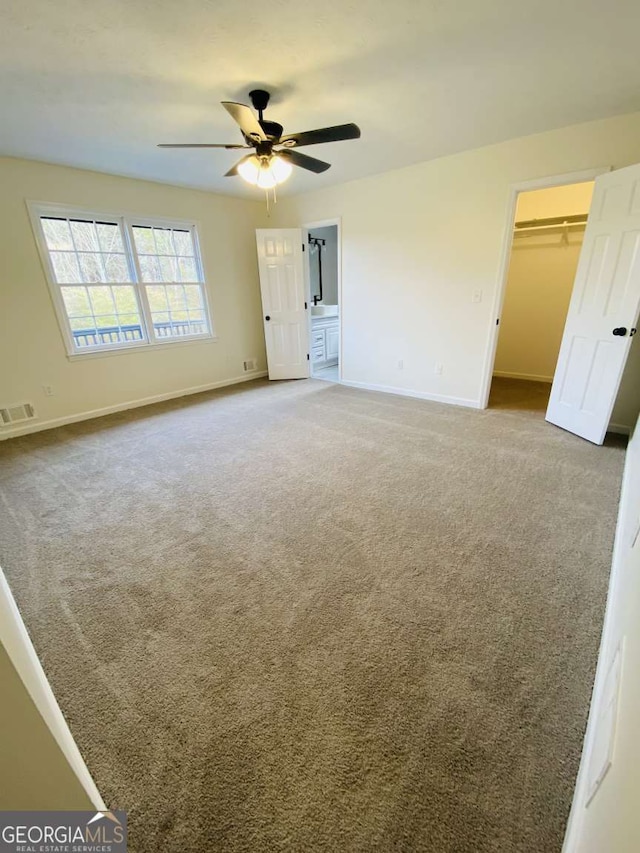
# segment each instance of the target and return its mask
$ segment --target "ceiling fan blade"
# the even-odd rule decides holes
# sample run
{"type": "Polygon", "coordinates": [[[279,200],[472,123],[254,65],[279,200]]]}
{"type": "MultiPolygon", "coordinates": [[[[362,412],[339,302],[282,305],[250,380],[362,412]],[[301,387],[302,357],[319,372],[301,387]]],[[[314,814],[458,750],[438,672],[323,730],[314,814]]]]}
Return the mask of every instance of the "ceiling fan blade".
{"type": "Polygon", "coordinates": [[[162,148],[207,148],[230,149],[242,149],[251,147],[251,146],[239,144],[190,144],[182,143],[180,144],[158,144],[157,147],[162,148]]]}
{"type": "Polygon", "coordinates": [[[238,167],[245,162],[256,155],[251,154],[243,157],[238,161],[225,173],[225,177],[235,176],[239,174],[238,171],[238,167]]]}
{"type": "Polygon", "coordinates": [[[248,106],[233,102],[222,102],[223,106],[240,127],[245,136],[257,141],[265,141],[267,137],[253,112],[248,106]]]}
{"type": "Polygon", "coordinates": [[[298,152],[293,150],[289,150],[285,149],[277,152],[278,156],[286,160],[292,164],[313,172],[318,174],[323,172],[330,168],[331,164],[298,152]]]}
{"type": "Polygon", "coordinates": [[[298,133],[285,135],[279,140],[279,144],[288,145],[297,147],[301,146],[360,138],[361,132],[358,126],[353,123],[350,123],[341,125],[298,133]]]}

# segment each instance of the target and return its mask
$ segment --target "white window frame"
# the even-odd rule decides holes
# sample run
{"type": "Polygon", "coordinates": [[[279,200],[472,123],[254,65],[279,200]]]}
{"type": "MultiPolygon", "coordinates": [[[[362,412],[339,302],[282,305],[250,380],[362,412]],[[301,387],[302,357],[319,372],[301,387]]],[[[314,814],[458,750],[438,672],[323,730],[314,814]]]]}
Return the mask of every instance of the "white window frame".
{"type": "MultiPolygon", "coordinates": [[[[36,243],[68,357],[73,360],[99,355],[111,355],[132,350],[154,348],[216,340],[198,232],[198,222],[193,220],[178,220],[171,218],[142,216],[129,213],[90,209],[45,202],[27,201],[27,207],[36,243]],[[41,221],[41,217],[73,218],[113,222],[120,227],[131,282],[105,282],[106,285],[130,284],[134,289],[138,305],[143,339],[77,348],[60,288],[67,285],[57,283],[41,221]],[[200,280],[196,283],[200,285],[204,311],[209,331],[201,334],[166,337],[156,337],[146,289],[155,282],[143,282],[132,230],[133,226],[168,228],[189,231],[193,240],[196,267],[200,280]]],[[[160,285],[170,282],[156,282],[160,285]]]]}

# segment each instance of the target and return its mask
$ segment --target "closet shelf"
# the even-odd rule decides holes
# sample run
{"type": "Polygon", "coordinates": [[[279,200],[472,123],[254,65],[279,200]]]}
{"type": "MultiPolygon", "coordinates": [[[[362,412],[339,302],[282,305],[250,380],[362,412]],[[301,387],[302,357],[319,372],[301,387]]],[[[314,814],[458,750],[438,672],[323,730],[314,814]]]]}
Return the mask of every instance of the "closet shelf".
{"type": "Polygon", "coordinates": [[[565,216],[515,221],[514,234],[533,233],[540,231],[550,232],[551,230],[564,232],[581,230],[587,225],[588,213],[565,216]]]}

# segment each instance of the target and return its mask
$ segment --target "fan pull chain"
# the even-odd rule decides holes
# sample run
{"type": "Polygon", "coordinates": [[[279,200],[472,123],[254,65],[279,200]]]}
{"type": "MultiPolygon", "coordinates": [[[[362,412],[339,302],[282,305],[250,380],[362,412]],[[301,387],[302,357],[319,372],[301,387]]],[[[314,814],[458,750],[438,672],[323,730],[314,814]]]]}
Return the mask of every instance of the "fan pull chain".
{"type": "MultiPolygon", "coordinates": [[[[269,189],[265,189],[265,194],[267,210],[267,216],[270,217],[270,204],[269,189]]],[[[273,194],[273,198],[272,201],[273,205],[277,204],[277,200],[276,187],[274,186],[272,190],[273,194]]]]}

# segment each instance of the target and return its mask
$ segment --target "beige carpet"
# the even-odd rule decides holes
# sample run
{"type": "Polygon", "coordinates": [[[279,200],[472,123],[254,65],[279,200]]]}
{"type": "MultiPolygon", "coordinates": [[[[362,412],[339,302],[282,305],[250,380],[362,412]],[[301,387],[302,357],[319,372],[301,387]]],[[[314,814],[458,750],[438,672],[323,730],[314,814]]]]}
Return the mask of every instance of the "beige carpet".
{"type": "Polygon", "coordinates": [[[537,412],[544,416],[548,405],[551,388],[551,383],[535,381],[526,381],[501,377],[493,377],[489,402],[489,407],[493,409],[499,409],[503,411],[537,412]]]}
{"type": "Polygon", "coordinates": [[[268,384],[263,381],[10,441],[0,445],[1,558],[40,656],[84,756],[108,804],[129,811],[132,851],[457,851],[560,851],[578,763],[600,635],[623,458],[621,442],[600,449],[545,423],[539,410],[506,405],[482,412],[355,390],[319,381],[268,384]]]}

